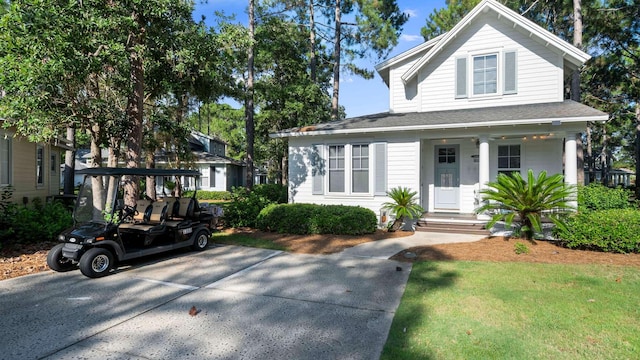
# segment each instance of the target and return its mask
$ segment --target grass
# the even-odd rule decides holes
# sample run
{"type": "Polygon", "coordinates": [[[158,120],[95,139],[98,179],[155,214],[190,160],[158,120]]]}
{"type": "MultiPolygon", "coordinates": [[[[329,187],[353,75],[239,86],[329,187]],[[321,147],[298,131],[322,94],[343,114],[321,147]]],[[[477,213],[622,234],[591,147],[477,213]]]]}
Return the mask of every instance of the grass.
{"type": "Polygon", "coordinates": [[[240,234],[213,233],[212,237],[212,241],[216,243],[243,246],[267,249],[287,251],[288,249],[271,241],[252,237],[240,234]]]}
{"type": "Polygon", "coordinates": [[[481,359],[498,358],[521,359],[624,359],[637,358],[640,353],[640,268],[594,265],[560,265],[517,263],[464,262],[421,262],[414,265],[406,290],[396,314],[381,359],[481,359]]]}

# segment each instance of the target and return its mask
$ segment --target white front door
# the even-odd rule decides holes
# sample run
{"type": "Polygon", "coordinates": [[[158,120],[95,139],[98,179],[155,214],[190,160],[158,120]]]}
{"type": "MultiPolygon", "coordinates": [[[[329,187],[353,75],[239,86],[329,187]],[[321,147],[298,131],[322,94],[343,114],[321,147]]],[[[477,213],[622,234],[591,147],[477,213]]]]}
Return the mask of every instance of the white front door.
{"type": "Polygon", "coordinates": [[[438,209],[449,210],[456,210],[460,208],[459,199],[460,170],[459,163],[459,145],[437,145],[435,148],[435,167],[434,171],[435,183],[434,204],[436,212],[438,209]]]}

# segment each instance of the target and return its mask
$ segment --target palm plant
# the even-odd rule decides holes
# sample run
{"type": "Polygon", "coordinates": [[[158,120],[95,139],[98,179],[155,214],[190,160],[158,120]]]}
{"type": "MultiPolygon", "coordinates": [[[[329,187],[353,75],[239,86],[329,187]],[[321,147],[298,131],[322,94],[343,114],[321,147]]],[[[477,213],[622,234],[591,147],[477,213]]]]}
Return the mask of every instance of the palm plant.
{"type": "Polygon", "coordinates": [[[417,192],[403,187],[396,187],[387,192],[387,196],[391,198],[392,202],[386,202],[382,204],[382,208],[389,210],[395,219],[388,231],[396,231],[400,228],[407,217],[412,219],[420,216],[425,211],[421,206],[417,204],[417,192]]]}
{"type": "Polygon", "coordinates": [[[548,177],[545,171],[540,172],[537,178],[534,177],[533,171],[529,168],[526,181],[517,171],[509,175],[499,173],[495,182],[488,183],[488,188],[482,190],[484,205],[477,209],[476,213],[482,213],[488,211],[495,214],[487,224],[488,229],[497,222],[503,220],[506,227],[510,227],[517,215],[521,234],[526,239],[532,239],[535,232],[542,233],[541,221],[543,213],[550,212],[544,215],[562,230],[567,228],[561,217],[562,213],[574,209],[570,202],[575,200],[575,187],[565,184],[563,174],[558,174],[548,177]]]}

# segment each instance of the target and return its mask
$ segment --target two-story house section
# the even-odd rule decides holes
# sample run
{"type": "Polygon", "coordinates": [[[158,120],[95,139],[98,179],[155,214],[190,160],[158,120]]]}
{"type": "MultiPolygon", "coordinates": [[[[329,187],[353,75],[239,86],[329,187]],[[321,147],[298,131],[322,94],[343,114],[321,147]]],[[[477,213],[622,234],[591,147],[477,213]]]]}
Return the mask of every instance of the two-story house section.
{"type": "Polygon", "coordinates": [[[520,172],[524,176],[529,168],[537,173],[545,169],[549,175],[561,173],[569,184],[577,184],[577,157],[576,136],[585,129],[587,121],[606,121],[608,114],[565,98],[565,85],[572,71],[581,67],[590,56],[494,0],[483,0],[450,31],[379,64],[376,69],[389,88],[389,112],[359,117],[279,132],[271,136],[289,138],[290,202],[356,205],[366,207],[378,213],[389,189],[402,185],[418,192],[422,206],[431,213],[449,213],[472,214],[477,206],[479,190],[500,173],[520,172]]]}
{"type": "MultiPolygon", "coordinates": [[[[227,156],[226,151],[227,143],[218,137],[212,136],[196,131],[192,131],[188,139],[190,149],[193,156],[193,167],[201,172],[201,176],[198,184],[183,184],[186,189],[192,189],[197,185],[197,190],[216,191],[231,191],[232,187],[244,185],[246,172],[244,163],[227,156]]],[[[159,167],[168,167],[174,165],[167,162],[167,158],[162,154],[156,154],[156,162],[159,167]]],[[[158,184],[159,189],[159,193],[162,193],[162,183],[158,184]]]]}

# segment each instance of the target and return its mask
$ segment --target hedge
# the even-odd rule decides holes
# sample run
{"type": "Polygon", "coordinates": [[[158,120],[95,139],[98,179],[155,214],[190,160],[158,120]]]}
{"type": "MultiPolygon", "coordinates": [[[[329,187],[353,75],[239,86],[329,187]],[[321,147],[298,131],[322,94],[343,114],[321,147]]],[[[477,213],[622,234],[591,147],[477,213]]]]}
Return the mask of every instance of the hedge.
{"type": "MultiPolygon", "coordinates": [[[[198,190],[196,194],[196,199],[201,200],[230,200],[231,196],[230,192],[226,191],[216,191],[198,190]]],[[[182,195],[184,197],[192,197],[194,192],[192,189],[188,191],[184,191],[182,195]]]]}
{"type": "Polygon", "coordinates": [[[636,203],[629,200],[633,193],[629,190],[618,187],[619,188],[610,188],[598,183],[593,183],[586,186],[582,186],[578,188],[578,198],[579,212],[604,210],[613,209],[626,209],[636,207],[636,203]]]}
{"type": "Polygon", "coordinates": [[[325,234],[358,235],[376,232],[377,220],[374,212],[365,208],[352,206],[334,205],[296,204],[272,204],[263,209],[257,217],[257,227],[264,231],[274,231],[279,233],[300,234],[325,234]]]}
{"type": "Polygon", "coordinates": [[[556,236],[564,246],[570,248],[620,253],[636,253],[640,252],[640,211],[632,209],[611,209],[596,211],[580,212],[568,217],[566,221],[567,227],[566,232],[556,228],[556,236]]]}

